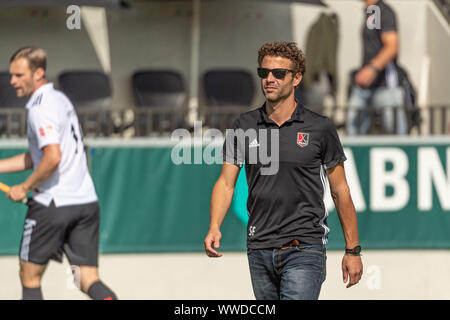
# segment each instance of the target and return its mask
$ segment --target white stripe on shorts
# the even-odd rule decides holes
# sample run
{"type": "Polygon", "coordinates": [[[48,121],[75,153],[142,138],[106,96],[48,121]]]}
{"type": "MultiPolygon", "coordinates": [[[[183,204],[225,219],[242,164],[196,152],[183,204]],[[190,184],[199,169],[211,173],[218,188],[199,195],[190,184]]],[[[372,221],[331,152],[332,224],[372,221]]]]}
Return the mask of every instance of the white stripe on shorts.
{"type": "Polygon", "coordinates": [[[26,219],[25,222],[24,230],[23,235],[21,248],[20,253],[20,259],[27,261],[29,260],[29,249],[31,238],[31,234],[32,236],[33,229],[36,225],[36,220],[30,219],[26,219]]]}

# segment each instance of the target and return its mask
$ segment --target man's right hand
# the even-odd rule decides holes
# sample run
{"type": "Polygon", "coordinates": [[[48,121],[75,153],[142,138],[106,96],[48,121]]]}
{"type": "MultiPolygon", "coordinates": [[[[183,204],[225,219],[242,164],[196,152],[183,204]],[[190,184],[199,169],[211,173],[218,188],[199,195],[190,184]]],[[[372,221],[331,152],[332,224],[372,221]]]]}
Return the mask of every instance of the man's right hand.
{"type": "Polygon", "coordinates": [[[360,70],[358,72],[355,76],[354,80],[356,85],[357,85],[362,88],[368,88],[376,78],[377,77],[377,73],[370,67],[369,66],[365,66],[360,70]]]}
{"type": "Polygon", "coordinates": [[[220,230],[212,230],[210,229],[204,241],[204,246],[207,256],[213,258],[222,256],[223,255],[215,250],[216,249],[220,247],[220,240],[222,236],[220,230]]]}

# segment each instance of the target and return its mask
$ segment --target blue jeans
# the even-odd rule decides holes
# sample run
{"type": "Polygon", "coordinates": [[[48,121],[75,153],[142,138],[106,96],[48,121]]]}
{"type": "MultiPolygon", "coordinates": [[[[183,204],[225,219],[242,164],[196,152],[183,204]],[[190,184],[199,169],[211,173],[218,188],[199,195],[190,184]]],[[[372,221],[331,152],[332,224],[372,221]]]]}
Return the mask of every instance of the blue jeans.
{"type": "Polygon", "coordinates": [[[321,289],[322,284],[326,276],[326,250],[324,245],[309,245],[301,244],[285,249],[278,248],[272,249],[248,249],[248,258],[251,278],[254,294],[257,300],[317,300],[321,289]]]}
{"type": "Polygon", "coordinates": [[[365,89],[355,86],[352,89],[348,105],[348,110],[346,124],[347,134],[351,136],[358,135],[363,135],[367,133],[370,126],[370,117],[366,107],[370,104],[377,110],[381,109],[383,127],[386,133],[404,135],[408,133],[408,122],[404,108],[404,92],[402,88],[388,88],[382,87],[375,89],[365,89]],[[394,120],[396,118],[396,129],[394,133],[394,120]],[[394,109],[397,114],[394,116],[394,109]]]}

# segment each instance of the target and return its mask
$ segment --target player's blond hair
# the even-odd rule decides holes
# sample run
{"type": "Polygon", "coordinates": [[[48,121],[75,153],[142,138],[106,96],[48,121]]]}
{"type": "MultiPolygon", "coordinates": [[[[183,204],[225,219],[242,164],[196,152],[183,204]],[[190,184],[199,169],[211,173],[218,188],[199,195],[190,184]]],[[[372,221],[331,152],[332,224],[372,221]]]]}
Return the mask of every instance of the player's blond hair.
{"type": "Polygon", "coordinates": [[[42,68],[46,72],[47,61],[47,57],[46,53],[43,49],[29,46],[18,49],[11,57],[10,63],[24,57],[28,61],[30,69],[34,72],[39,68],[42,68]]]}

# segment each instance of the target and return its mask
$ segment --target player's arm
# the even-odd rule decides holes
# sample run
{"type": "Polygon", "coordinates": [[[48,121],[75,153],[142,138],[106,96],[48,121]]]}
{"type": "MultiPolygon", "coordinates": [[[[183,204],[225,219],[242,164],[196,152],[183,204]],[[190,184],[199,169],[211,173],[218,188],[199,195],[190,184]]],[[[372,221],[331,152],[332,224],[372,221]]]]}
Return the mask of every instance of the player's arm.
{"type": "Polygon", "coordinates": [[[220,257],[223,255],[215,250],[215,249],[219,248],[221,236],[220,228],[232,201],[235,186],[240,169],[241,168],[231,163],[224,162],[222,168],[221,173],[213,188],[211,197],[210,212],[210,225],[208,233],[204,241],[204,245],[207,255],[211,257],[220,257]]]}
{"type": "Polygon", "coordinates": [[[383,45],[382,49],[380,51],[376,57],[371,60],[371,63],[380,70],[383,70],[387,65],[389,63],[394,60],[398,53],[398,33],[395,31],[390,31],[382,34],[381,37],[383,45]]]}
{"type": "MultiPolygon", "coordinates": [[[[346,248],[351,249],[360,244],[358,232],[356,211],[351,197],[350,192],[345,176],[344,165],[340,163],[332,168],[327,170],[328,180],[329,180],[331,193],[340,221],[343,231],[346,244],[346,248]]],[[[343,279],[346,284],[349,275],[350,279],[347,288],[358,283],[362,275],[363,269],[361,258],[360,256],[350,256],[344,255],[342,263],[343,279]]]]}
{"type": "Polygon", "coordinates": [[[41,161],[37,167],[27,179],[21,184],[14,186],[12,186],[10,191],[7,196],[14,201],[20,201],[24,199],[29,191],[36,188],[47,179],[52,175],[57,168],[61,160],[61,153],[59,144],[50,144],[42,148],[43,154],[41,161]]]}
{"type": "Polygon", "coordinates": [[[328,180],[329,180],[331,193],[343,230],[347,248],[353,248],[359,244],[358,234],[356,212],[351,197],[348,185],[346,181],[344,167],[342,163],[340,163],[332,168],[327,170],[328,180]]]}
{"type": "Polygon", "coordinates": [[[1,159],[0,162],[0,173],[9,173],[25,171],[33,168],[33,162],[31,156],[29,152],[21,154],[5,159],[1,159]]]}
{"type": "Polygon", "coordinates": [[[362,87],[367,87],[373,82],[377,75],[376,68],[379,72],[385,69],[385,68],[390,62],[394,60],[398,53],[398,33],[395,31],[389,31],[385,32],[381,35],[383,46],[379,52],[371,61],[372,66],[366,65],[356,74],[355,78],[355,82],[362,87]]]}

